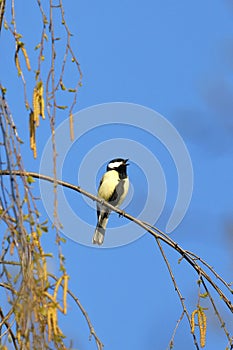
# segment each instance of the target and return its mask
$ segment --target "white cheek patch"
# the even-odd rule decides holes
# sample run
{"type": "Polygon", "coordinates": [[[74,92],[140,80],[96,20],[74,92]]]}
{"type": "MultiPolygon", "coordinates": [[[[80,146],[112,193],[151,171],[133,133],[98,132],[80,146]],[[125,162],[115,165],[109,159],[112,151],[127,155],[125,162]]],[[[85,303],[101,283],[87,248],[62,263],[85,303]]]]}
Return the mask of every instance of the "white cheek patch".
{"type": "Polygon", "coordinates": [[[121,161],[119,162],[113,162],[108,164],[108,167],[111,169],[117,168],[124,163],[121,161]]]}

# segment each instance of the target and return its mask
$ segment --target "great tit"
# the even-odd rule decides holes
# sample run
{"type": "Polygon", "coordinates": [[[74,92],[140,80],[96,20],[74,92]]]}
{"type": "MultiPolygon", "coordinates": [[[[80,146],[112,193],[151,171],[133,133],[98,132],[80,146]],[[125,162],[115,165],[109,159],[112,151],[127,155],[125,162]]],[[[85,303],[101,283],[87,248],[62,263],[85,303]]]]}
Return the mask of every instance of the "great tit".
{"type": "MultiPolygon", "coordinates": [[[[103,199],[108,202],[114,206],[120,206],[124,200],[127,194],[129,186],[129,180],[127,174],[127,166],[130,164],[127,164],[128,159],[117,158],[112,160],[108,163],[106,171],[101,180],[99,185],[98,192],[98,197],[103,199]]],[[[94,244],[103,245],[104,237],[109,215],[111,210],[107,208],[100,203],[97,203],[97,220],[98,220],[94,235],[92,239],[92,243],[94,244]]]]}

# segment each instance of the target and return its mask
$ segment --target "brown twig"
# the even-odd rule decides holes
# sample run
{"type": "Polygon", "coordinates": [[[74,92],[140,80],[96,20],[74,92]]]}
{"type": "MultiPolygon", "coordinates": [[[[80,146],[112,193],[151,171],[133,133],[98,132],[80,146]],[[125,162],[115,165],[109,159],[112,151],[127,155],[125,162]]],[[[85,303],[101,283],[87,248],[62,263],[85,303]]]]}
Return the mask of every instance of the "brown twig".
{"type": "MultiPolygon", "coordinates": [[[[177,292],[179,298],[183,309],[183,311],[187,318],[189,323],[190,329],[191,331],[191,319],[185,304],[184,300],[185,300],[181,293],[181,292],[178,286],[173,273],[170,265],[166,255],[161,244],[160,240],[157,238],[155,238],[161,253],[167,267],[172,281],[176,292],[177,292]]],[[[199,348],[195,334],[193,332],[192,336],[193,336],[194,345],[195,345],[197,350],[199,350],[199,348]]]]}
{"type": "Polygon", "coordinates": [[[1,0],[0,3],[0,31],[1,33],[2,24],[5,12],[5,6],[6,0],[1,0]]]}
{"type": "Polygon", "coordinates": [[[6,331],[2,334],[1,333],[0,340],[4,335],[4,333],[8,333],[8,331],[10,335],[15,348],[15,350],[18,350],[19,349],[16,341],[16,338],[12,330],[11,329],[13,323],[14,323],[14,319],[12,323],[12,324],[9,324],[7,320],[7,319],[6,315],[5,317],[2,310],[0,307],[0,316],[2,320],[2,322],[5,326],[6,327],[6,331]]]}
{"type": "Polygon", "coordinates": [[[231,293],[233,293],[233,290],[227,282],[216,272],[212,266],[211,266],[204,260],[195,254],[191,252],[186,250],[186,253],[190,255],[195,259],[193,260],[197,260],[199,261],[204,265],[213,273],[216,278],[220,280],[231,293]]]}
{"type": "Polygon", "coordinates": [[[185,313],[184,310],[183,310],[179,319],[178,319],[175,327],[170,341],[168,346],[166,350],[170,350],[173,349],[174,345],[174,341],[177,330],[183,318],[185,313]]]}

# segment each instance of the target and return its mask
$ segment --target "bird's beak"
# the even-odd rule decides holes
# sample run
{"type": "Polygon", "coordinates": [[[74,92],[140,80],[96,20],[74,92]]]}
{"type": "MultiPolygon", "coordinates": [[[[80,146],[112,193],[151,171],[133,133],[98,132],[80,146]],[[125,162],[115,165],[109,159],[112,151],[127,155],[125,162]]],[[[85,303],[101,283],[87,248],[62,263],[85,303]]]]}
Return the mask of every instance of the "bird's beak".
{"type": "Polygon", "coordinates": [[[127,163],[129,159],[125,159],[124,162],[124,163],[127,167],[129,164],[127,163]]]}

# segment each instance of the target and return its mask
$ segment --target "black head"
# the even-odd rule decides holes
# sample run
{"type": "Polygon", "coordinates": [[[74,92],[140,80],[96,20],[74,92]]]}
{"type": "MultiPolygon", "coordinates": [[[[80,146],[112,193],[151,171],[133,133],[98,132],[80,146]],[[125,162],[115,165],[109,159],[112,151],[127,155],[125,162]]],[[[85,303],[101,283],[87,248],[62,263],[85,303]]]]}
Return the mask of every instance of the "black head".
{"type": "Polygon", "coordinates": [[[120,175],[120,178],[124,178],[127,177],[127,166],[130,165],[126,162],[128,162],[128,159],[117,158],[110,161],[107,166],[107,171],[113,170],[117,171],[120,175]]]}

